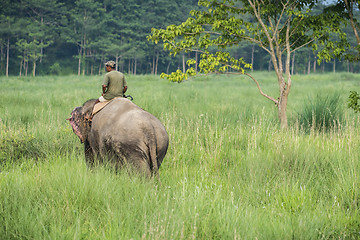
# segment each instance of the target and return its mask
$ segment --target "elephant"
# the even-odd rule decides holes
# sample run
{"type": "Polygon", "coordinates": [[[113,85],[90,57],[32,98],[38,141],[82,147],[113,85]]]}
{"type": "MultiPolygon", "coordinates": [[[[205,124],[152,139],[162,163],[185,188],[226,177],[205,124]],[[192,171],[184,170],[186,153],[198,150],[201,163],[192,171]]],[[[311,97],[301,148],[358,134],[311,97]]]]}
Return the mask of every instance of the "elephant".
{"type": "Polygon", "coordinates": [[[117,98],[108,103],[105,107],[92,117],[92,112],[96,99],[91,99],[87,101],[81,106],[76,108],[72,111],[71,116],[68,120],[72,127],[73,131],[84,145],[85,157],[86,162],[89,167],[93,167],[97,163],[103,163],[108,162],[118,170],[126,166],[148,177],[158,175],[159,168],[167,152],[169,142],[169,138],[166,130],[163,124],[154,116],[141,108],[126,98],[117,98]]]}

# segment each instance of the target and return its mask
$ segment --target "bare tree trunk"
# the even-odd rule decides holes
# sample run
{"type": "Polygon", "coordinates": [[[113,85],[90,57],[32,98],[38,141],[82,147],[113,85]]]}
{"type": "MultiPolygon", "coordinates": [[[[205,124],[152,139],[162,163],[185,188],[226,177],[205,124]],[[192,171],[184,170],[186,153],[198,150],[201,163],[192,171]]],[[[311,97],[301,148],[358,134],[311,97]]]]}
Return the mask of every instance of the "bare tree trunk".
{"type": "Polygon", "coordinates": [[[10,38],[6,39],[8,40],[7,43],[7,56],[6,60],[7,58],[6,63],[6,77],[10,76],[9,75],[9,55],[10,49],[9,51],[10,47],[10,38]]]}
{"type": "Polygon", "coordinates": [[[83,77],[85,75],[86,65],[86,33],[84,33],[83,40],[83,56],[82,63],[83,61],[82,65],[83,65],[82,73],[83,77]]]}
{"type": "MultiPolygon", "coordinates": [[[[287,82],[285,81],[282,69],[282,66],[277,67],[278,70],[276,72],[278,78],[280,94],[277,105],[278,109],[278,115],[280,122],[280,128],[283,129],[289,128],[288,127],[287,110],[288,96],[290,92],[291,84],[290,63],[290,50],[289,48],[285,66],[286,68],[285,72],[287,78],[287,82]]],[[[278,57],[278,61],[280,62],[281,58],[282,57],[278,57]]]]}
{"type": "Polygon", "coordinates": [[[170,60],[167,67],[166,74],[170,73],[169,72],[169,69],[171,62],[170,60]]]}
{"type": "Polygon", "coordinates": [[[103,63],[103,59],[101,57],[99,67],[98,75],[101,75],[101,71],[103,63]]]}
{"type": "Polygon", "coordinates": [[[308,61],[308,67],[307,70],[308,68],[307,73],[309,75],[311,71],[311,57],[309,54],[308,61]]]}
{"type": "MultiPolygon", "coordinates": [[[[41,43],[40,55],[41,53],[40,58],[39,64],[40,63],[42,63],[43,49],[43,40],[41,37],[41,42],[40,40],[41,43]]],[[[43,26],[43,15],[41,18],[41,26],[43,26]]]]}
{"type": "Polygon", "coordinates": [[[23,62],[25,60],[21,59],[20,64],[19,76],[21,77],[22,76],[22,72],[23,62]]]}
{"type": "Polygon", "coordinates": [[[317,59],[316,61],[317,57],[315,55],[314,57],[313,68],[313,72],[316,73],[316,67],[317,59]]]}
{"type": "Polygon", "coordinates": [[[80,76],[81,72],[81,59],[82,53],[82,49],[80,46],[79,54],[78,58],[79,56],[78,63],[78,76],[80,76]]]}
{"type": "Polygon", "coordinates": [[[272,71],[271,70],[271,57],[268,64],[268,72],[272,71]]]}
{"type": "Polygon", "coordinates": [[[155,54],[153,57],[152,65],[151,74],[154,74],[155,72],[155,54]]]}
{"type": "Polygon", "coordinates": [[[183,73],[185,73],[186,69],[185,60],[185,54],[183,54],[182,57],[183,73]]]}
{"type": "Polygon", "coordinates": [[[29,62],[30,61],[26,60],[26,65],[25,72],[25,76],[29,75],[28,74],[28,68],[29,62]]]}
{"type": "Polygon", "coordinates": [[[155,69],[155,73],[153,74],[157,75],[158,65],[159,56],[159,52],[157,52],[156,56],[155,69]]]}
{"type": "Polygon", "coordinates": [[[196,60],[195,65],[195,71],[197,74],[198,70],[198,52],[195,52],[195,62],[196,60]]]}
{"type": "Polygon", "coordinates": [[[294,65],[295,61],[295,53],[294,51],[292,58],[291,74],[292,76],[294,73],[294,67],[295,63],[294,65]]]}
{"type": "Polygon", "coordinates": [[[83,65],[82,70],[82,75],[84,76],[85,75],[86,67],[86,51],[84,48],[83,53],[82,59],[83,57],[82,62],[82,67],[83,65]]]}
{"type": "Polygon", "coordinates": [[[33,77],[35,77],[36,69],[36,60],[34,60],[33,63],[33,72],[32,73],[33,77]]]}
{"type": "Polygon", "coordinates": [[[280,121],[280,125],[281,129],[286,129],[288,126],[288,121],[286,112],[287,110],[288,95],[289,93],[290,92],[286,91],[281,98],[278,105],[278,116],[280,121]]]}
{"type": "Polygon", "coordinates": [[[115,60],[116,66],[116,71],[118,71],[119,70],[118,65],[119,60],[118,62],[119,57],[117,53],[115,59],[116,61],[115,60]]]}
{"type": "Polygon", "coordinates": [[[0,56],[1,54],[0,61],[1,62],[0,65],[1,63],[0,70],[1,73],[4,67],[3,63],[4,59],[4,49],[2,41],[1,43],[1,49],[0,47],[1,51],[0,56]]]}
{"type": "Polygon", "coordinates": [[[337,72],[336,71],[336,59],[334,59],[333,64],[333,73],[337,72]]]}
{"type": "Polygon", "coordinates": [[[22,71],[23,69],[23,73],[24,71],[26,76],[27,76],[27,72],[28,62],[26,58],[25,53],[24,54],[23,67],[22,71]]]}
{"type": "Polygon", "coordinates": [[[134,75],[136,75],[137,69],[137,59],[135,56],[134,63],[134,75]]]}
{"type": "Polygon", "coordinates": [[[131,74],[131,68],[130,63],[131,65],[131,61],[129,58],[128,63],[128,74],[131,74]]]}
{"type": "Polygon", "coordinates": [[[254,57],[255,45],[253,45],[252,48],[251,63],[252,68],[251,66],[251,72],[253,72],[254,64],[253,66],[254,62],[254,57]]]}

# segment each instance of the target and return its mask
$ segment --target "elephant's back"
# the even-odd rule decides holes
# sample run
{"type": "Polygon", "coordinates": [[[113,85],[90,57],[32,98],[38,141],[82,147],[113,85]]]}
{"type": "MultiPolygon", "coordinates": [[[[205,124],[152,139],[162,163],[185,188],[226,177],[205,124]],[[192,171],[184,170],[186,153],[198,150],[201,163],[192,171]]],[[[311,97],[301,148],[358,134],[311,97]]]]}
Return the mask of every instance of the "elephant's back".
{"type": "Polygon", "coordinates": [[[136,105],[129,100],[125,98],[119,98],[113,100],[99,112],[94,116],[93,120],[93,124],[96,125],[100,123],[106,122],[110,122],[120,118],[125,115],[130,111],[138,109],[142,109],[136,105]]]}
{"type": "Polygon", "coordinates": [[[129,100],[125,98],[120,98],[114,100],[110,103],[103,109],[99,113],[94,116],[93,121],[93,127],[103,129],[112,129],[125,128],[130,129],[134,128],[138,129],[147,128],[154,128],[158,130],[165,131],[163,124],[152,114],[144,110],[129,100]]]}

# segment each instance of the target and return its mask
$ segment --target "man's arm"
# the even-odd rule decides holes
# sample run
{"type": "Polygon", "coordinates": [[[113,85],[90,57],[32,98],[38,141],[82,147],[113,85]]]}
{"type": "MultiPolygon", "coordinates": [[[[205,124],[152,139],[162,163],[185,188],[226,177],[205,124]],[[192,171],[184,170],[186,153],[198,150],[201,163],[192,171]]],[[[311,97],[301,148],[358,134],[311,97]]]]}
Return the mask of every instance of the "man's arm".
{"type": "Polygon", "coordinates": [[[107,87],[106,85],[102,85],[102,96],[106,93],[107,87]]]}

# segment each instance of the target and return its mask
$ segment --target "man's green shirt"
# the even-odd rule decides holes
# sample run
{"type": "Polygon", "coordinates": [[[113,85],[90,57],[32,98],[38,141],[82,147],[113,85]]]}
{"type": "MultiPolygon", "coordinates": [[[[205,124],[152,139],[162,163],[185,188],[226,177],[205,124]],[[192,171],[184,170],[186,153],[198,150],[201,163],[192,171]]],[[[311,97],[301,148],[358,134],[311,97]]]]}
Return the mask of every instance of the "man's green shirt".
{"type": "Polygon", "coordinates": [[[103,85],[107,86],[107,90],[103,97],[107,100],[110,100],[116,97],[123,97],[123,91],[125,86],[127,86],[127,85],[124,74],[120,72],[116,71],[111,71],[107,73],[106,73],[104,77],[104,80],[103,85]]]}

